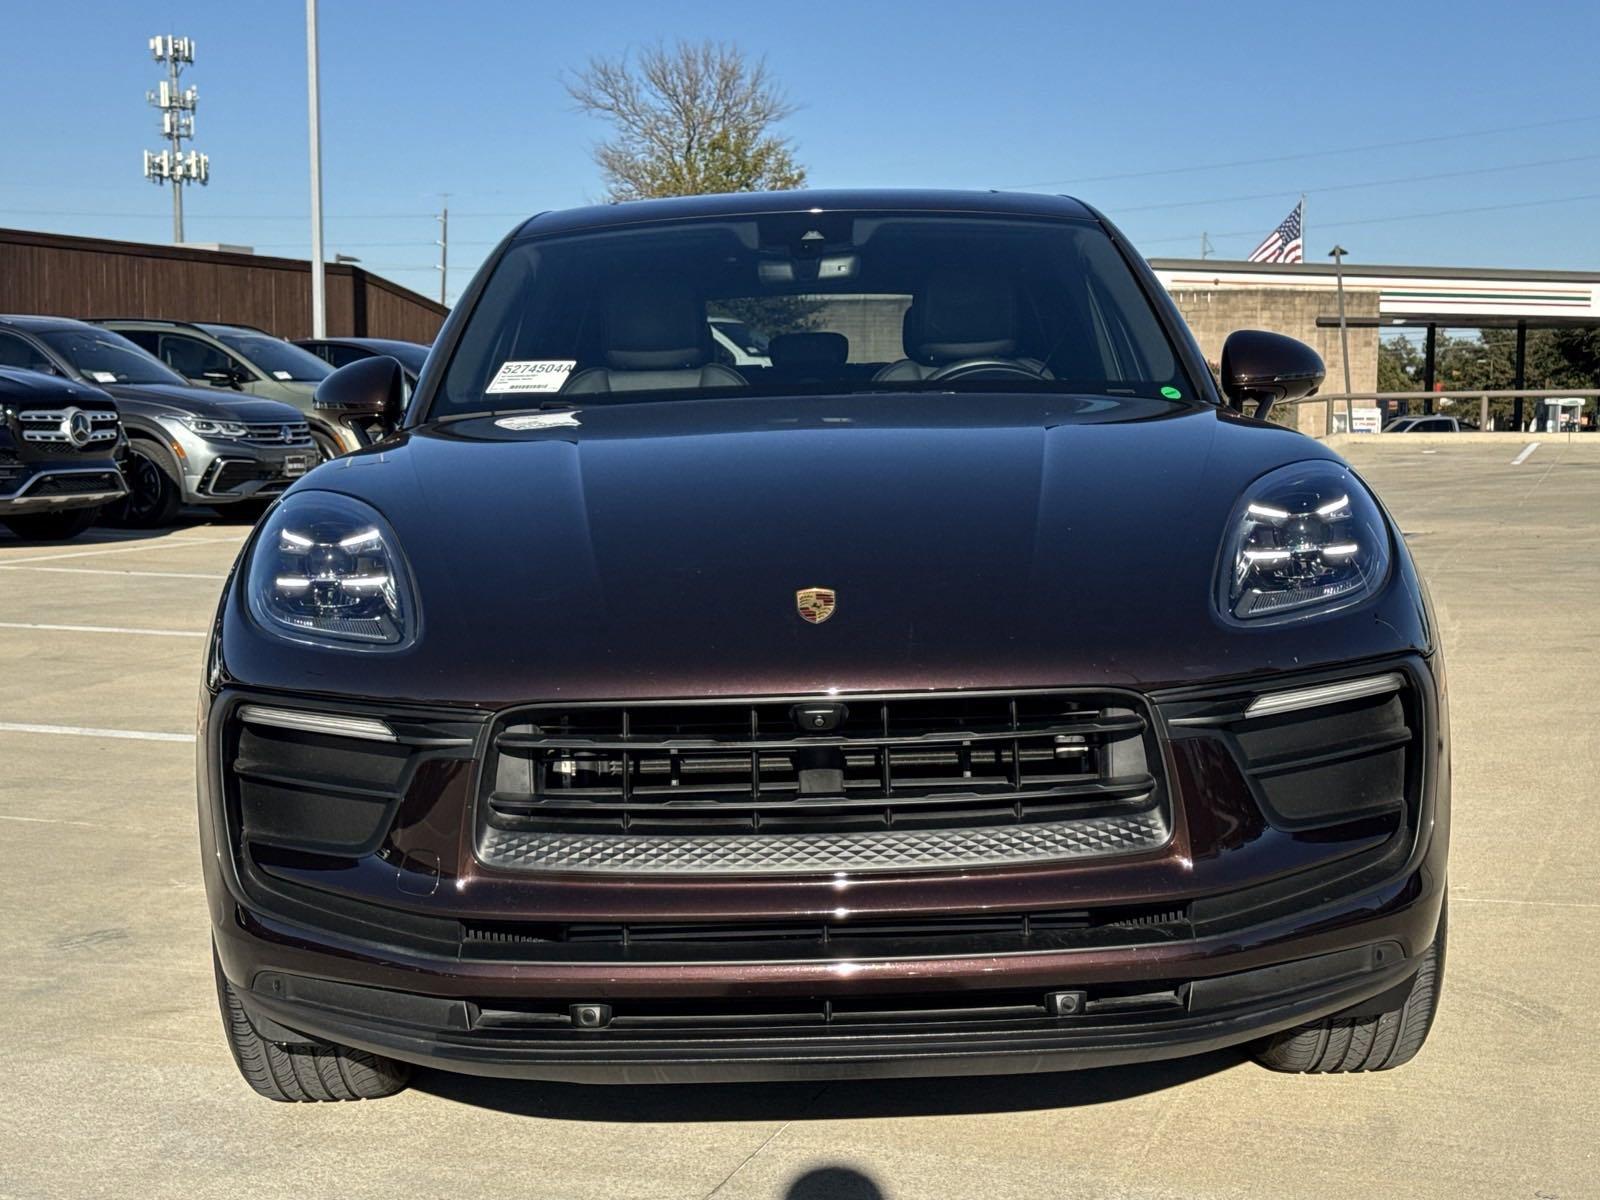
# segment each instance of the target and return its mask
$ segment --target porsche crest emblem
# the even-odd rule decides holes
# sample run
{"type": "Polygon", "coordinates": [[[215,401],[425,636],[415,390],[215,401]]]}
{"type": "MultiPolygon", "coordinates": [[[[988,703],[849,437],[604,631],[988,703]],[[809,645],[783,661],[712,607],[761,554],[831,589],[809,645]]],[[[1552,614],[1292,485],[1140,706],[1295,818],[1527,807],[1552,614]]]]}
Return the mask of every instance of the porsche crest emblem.
{"type": "Polygon", "coordinates": [[[811,587],[798,590],[795,594],[795,601],[797,612],[802,619],[811,624],[819,624],[829,619],[836,609],[837,599],[835,591],[829,588],[811,587]]]}

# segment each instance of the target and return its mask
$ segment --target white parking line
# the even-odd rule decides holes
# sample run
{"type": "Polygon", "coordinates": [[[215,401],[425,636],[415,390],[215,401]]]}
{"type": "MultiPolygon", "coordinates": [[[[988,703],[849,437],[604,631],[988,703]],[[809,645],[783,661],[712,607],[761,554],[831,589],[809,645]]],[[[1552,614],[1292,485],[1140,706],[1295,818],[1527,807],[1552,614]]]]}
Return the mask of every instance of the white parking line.
{"type": "Polygon", "coordinates": [[[200,631],[192,631],[62,624],[11,622],[0,622],[0,628],[47,631],[142,635],[174,637],[204,638],[206,634],[200,631]]]}
{"type": "Polygon", "coordinates": [[[8,563],[0,563],[0,570],[9,570],[96,575],[217,580],[225,580],[228,576],[223,573],[198,573],[103,569],[92,568],[19,565],[8,563]]]}
{"type": "Polygon", "coordinates": [[[168,742],[193,743],[195,735],[157,732],[10,722],[0,721],[0,732],[79,736],[118,739],[168,742]]]}
{"type": "Polygon", "coordinates": [[[1516,457],[1511,460],[1510,465],[1519,465],[1529,458],[1529,456],[1542,444],[1539,442],[1534,442],[1527,445],[1516,457]]]}
{"type": "Polygon", "coordinates": [[[176,547],[223,543],[242,544],[242,538],[203,538],[183,539],[169,538],[162,541],[96,549],[84,550],[3,560],[8,565],[23,564],[104,555],[136,552],[176,547]]]}

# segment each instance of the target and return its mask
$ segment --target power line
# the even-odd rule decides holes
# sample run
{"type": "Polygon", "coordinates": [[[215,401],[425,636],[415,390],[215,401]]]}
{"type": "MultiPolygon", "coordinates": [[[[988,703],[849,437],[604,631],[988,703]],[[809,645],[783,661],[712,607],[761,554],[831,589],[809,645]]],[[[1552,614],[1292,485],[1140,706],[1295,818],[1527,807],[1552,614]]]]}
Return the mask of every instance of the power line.
{"type": "MultiPolygon", "coordinates": [[[[163,215],[140,211],[33,209],[7,209],[0,209],[0,215],[25,215],[103,217],[130,219],[168,219],[163,215]]],[[[307,214],[210,213],[191,217],[192,220],[211,221],[234,220],[284,221],[302,222],[309,219],[307,214]]],[[[435,219],[438,214],[429,212],[408,213],[351,213],[329,214],[326,220],[435,219]]]]}
{"type": "Polygon", "coordinates": [[[1114,206],[1117,213],[1152,211],[1292,196],[1302,192],[1313,194],[1446,179],[1585,162],[1600,159],[1600,153],[1569,157],[1384,179],[1298,188],[1286,188],[1268,192],[1128,206],[1114,206]]]}
{"type": "Polygon", "coordinates": [[[1132,172],[1128,172],[1010,185],[1007,190],[1016,190],[1145,178],[1293,161],[1351,153],[1415,146],[1541,128],[1597,121],[1600,116],[1587,115],[1553,120],[1397,141],[1224,162],[1132,172]]]}
{"type": "MultiPolygon", "coordinates": [[[[1410,213],[1383,217],[1364,218],[1318,224],[1317,229],[1332,229],[1388,223],[1419,219],[1500,211],[1561,204],[1600,200],[1600,193],[1588,193],[1571,196],[1509,203],[1410,213]]],[[[1187,234],[1179,236],[1136,240],[1142,245],[1194,240],[1196,234],[1187,234]]],[[[1257,237],[1260,229],[1241,231],[1233,231],[1208,235],[1213,238],[1257,237]]]]}

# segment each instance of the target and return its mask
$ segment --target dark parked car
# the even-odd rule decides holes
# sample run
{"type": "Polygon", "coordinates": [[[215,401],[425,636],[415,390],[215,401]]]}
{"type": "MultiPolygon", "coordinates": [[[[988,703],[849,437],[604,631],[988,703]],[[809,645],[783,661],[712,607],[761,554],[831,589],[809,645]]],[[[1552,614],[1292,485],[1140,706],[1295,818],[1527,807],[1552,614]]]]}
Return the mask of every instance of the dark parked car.
{"type": "Polygon", "coordinates": [[[1103,216],[1071,199],[983,193],[796,193],[656,201],[544,214],[525,223],[484,266],[448,320],[407,408],[397,362],[370,357],[333,373],[318,398],[376,414],[393,432],[378,445],[310,473],[257,528],[220,603],[202,702],[200,816],[221,1009],[238,1065],[255,1089],[278,1100],[330,1100],[394,1092],[414,1062],[482,1074],[618,1083],[1036,1071],[1158,1058],[1242,1044],[1279,1071],[1362,1071],[1405,1063],[1428,1035],[1443,969],[1450,746],[1437,630],[1404,542],[1367,485],[1329,448],[1262,419],[1271,403],[1312,393],[1323,365],[1308,347],[1271,333],[1236,332],[1222,354],[1223,393],[1148,267],[1103,216]],[[769,314],[770,366],[718,364],[708,335],[708,307],[769,314]]]}
{"type": "Polygon", "coordinates": [[[328,338],[297,339],[294,344],[322,359],[335,369],[361,359],[382,355],[390,356],[400,362],[409,384],[413,386],[420,375],[429,350],[428,346],[403,340],[353,337],[332,337],[328,338]]]}
{"type": "Polygon", "coordinates": [[[195,385],[230,390],[286,403],[300,411],[301,420],[308,422],[321,459],[330,459],[365,444],[364,438],[350,427],[345,414],[313,406],[314,387],[331,371],[326,362],[286,340],[250,326],[221,323],[195,323],[147,318],[105,318],[98,322],[132,340],[195,385]]]}
{"type": "Polygon", "coordinates": [[[307,425],[295,409],[276,401],[234,396],[194,387],[139,347],[114,332],[83,322],[54,317],[0,316],[0,361],[88,383],[114,397],[130,440],[126,474],[130,491],[107,514],[120,523],[143,528],[168,524],[184,504],[202,504],[220,508],[265,502],[320,460],[307,425]]]}
{"type": "Polygon", "coordinates": [[[73,538],[94,524],[103,506],[120,500],[127,492],[118,460],[125,452],[126,443],[113,401],[101,391],[31,371],[0,366],[0,521],[19,537],[30,540],[63,540],[73,538]]]}

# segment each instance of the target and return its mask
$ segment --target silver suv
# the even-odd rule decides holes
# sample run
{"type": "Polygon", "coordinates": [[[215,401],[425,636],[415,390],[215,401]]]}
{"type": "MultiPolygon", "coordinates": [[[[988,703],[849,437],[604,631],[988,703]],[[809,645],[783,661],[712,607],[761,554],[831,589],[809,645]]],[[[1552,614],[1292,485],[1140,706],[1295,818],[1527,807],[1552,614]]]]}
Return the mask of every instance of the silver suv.
{"type": "Polygon", "coordinates": [[[135,344],[113,331],[68,318],[0,315],[0,364],[88,384],[114,399],[129,440],[125,473],[129,491],[125,498],[107,508],[106,515],[122,524],[152,528],[169,523],[184,503],[216,506],[261,505],[315,465],[319,456],[309,428],[297,410],[281,402],[193,386],[135,344]]]}
{"type": "Polygon", "coordinates": [[[321,358],[281,338],[250,326],[214,323],[190,323],[157,319],[115,319],[97,322],[135,342],[192,383],[242,392],[287,403],[297,408],[309,425],[321,458],[328,459],[359,448],[364,443],[337,413],[314,408],[314,388],[333,369],[321,358]]]}

